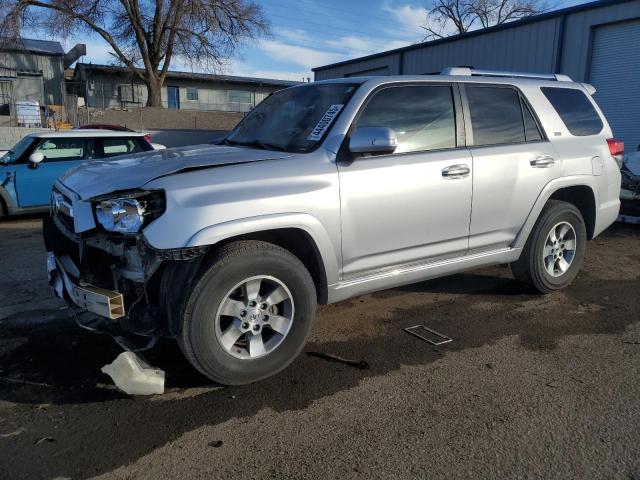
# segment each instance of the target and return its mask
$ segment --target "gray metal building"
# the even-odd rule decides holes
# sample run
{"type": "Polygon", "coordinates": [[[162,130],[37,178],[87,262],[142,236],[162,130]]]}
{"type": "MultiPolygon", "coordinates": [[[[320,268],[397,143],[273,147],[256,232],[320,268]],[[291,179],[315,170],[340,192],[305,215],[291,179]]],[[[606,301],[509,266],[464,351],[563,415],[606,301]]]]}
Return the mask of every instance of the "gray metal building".
{"type": "MultiPolygon", "coordinates": [[[[246,112],[273,92],[299,83],[283,80],[184,72],[168,71],[162,90],[162,105],[167,108],[187,110],[246,112]]],[[[79,63],[75,67],[71,80],[67,82],[67,90],[75,92],[79,97],[83,97],[87,106],[97,108],[122,108],[145,106],[147,99],[147,88],[138,76],[125,67],[79,63]]]]}
{"type": "Polygon", "coordinates": [[[66,67],[72,63],[81,55],[86,53],[85,45],[78,45],[66,55],[59,42],[30,39],[11,40],[7,39],[0,39],[0,104],[5,105],[12,104],[18,101],[37,101],[42,105],[63,105],[65,96],[64,72],[66,67]]]}
{"type": "Polygon", "coordinates": [[[528,72],[565,73],[577,81],[592,83],[597,89],[595,97],[609,120],[615,135],[625,141],[627,151],[635,150],[640,143],[640,0],[601,0],[539,15],[522,20],[433,41],[413,45],[356,59],[314,68],[315,80],[355,76],[382,75],[408,75],[436,73],[449,66],[471,66],[475,68],[497,69],[528,72]]]}

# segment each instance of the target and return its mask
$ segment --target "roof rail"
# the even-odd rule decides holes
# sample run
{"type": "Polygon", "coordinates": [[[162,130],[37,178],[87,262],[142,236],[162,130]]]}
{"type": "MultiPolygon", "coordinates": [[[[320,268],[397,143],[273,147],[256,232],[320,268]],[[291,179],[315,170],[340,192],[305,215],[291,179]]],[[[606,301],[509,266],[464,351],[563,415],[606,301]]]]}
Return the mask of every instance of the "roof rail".
{"type": "Polygon", "coordinates": [[[462,76],[481,76],[504,77],[527,78],[570,82],[574,81],[567,75],[561,74],[530,73],[526,72],[515,72],[495,70],[477,69],[466,67],[449,67],[442,70],[441,75],[462,76]]]}

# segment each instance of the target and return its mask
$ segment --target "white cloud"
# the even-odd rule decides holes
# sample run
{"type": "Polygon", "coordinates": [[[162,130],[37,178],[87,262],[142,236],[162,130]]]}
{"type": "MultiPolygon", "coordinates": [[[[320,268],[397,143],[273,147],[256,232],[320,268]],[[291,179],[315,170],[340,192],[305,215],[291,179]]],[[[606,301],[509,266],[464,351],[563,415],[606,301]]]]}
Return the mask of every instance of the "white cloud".
{"type": "Polygon", "coordinates": [[[401,35],[406,38],[416,41],[416,36],[420,37],[424,35],[424,31],[421,27],[425,22],[428,12],[426,8],[409,4],[400,4],[390,1],[385,1],[383,5],[383,10],[390,13],[403,28],[403,30],[394,30],[393,33],[401,35]]]}
{"type": "Polygon", "coordinates": [[[265,40],[260,43],[258,48],[273,59],[281,62],[285,62],[301,66],[308,70],[317,66],[335,62],[344,58],[344,56],[336,52],[325,51],[289,44],[274,40],[265,40]]]}
{"type": "Polygon", "coordinates": [[[297,81],[302,81],[308,77],[312,78],[311,72],[302,70],[298,71],[294,71],[271,69],[264,69],[256,68],[244,61],[232,60],[226,62],[223,68],[223,73],[228,75],[245,76],[261,78],[275,79],[297,81]]]}
{"type": "Polygon", "coordinates": [[[347,36],[332,40],[326,41],[326,44],[333,48],[340,50],[348,58],[363,56],[379,52],[406,46],[409,42],[398,40],[382,40],[365,37],[347,36]]]}

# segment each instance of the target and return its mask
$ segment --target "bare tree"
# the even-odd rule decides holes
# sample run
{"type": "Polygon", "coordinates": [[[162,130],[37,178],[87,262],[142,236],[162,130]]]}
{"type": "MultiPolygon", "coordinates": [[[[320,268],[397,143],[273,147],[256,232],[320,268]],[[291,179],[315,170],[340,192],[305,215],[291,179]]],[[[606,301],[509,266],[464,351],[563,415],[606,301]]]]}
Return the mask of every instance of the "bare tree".
{"type": "Polygon", "coordinates": [[[218,67],[244,42],[268,34],[269,28],[261,7],[251,0],[0,0],[0,34],[4,39],[14,42],[18,39],[23,28],[35,29],[48,35],[66,38],[71,35],[81,33],[95,33],[105,40],[112,50],[116,60],[130,68],[148,87],[148,106],[162,106],[161,90],[172,61],[177,57],[208,69],[218,67]]]}
{"type": "Polygon", "coordinates": [[[479,28],[484,28],[542,13],[553,8],[542,0],[427,0],[425,7],[428,11],[425,23],[422,27],[426,32],[425,41],[463,33],[479,28]]]}

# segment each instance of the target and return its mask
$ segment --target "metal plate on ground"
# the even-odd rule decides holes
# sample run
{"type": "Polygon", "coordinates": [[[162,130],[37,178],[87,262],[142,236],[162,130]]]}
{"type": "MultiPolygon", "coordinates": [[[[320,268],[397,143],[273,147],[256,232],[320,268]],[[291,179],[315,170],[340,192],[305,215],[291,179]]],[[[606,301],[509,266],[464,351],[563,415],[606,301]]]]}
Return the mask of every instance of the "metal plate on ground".
{"type": "Polygon", "coordinates": [[[423,325],[416,325],[411,327],[405,328],[403,330],[410,334],[415,336],[435,346],[443,345],[449,343],[453,341],[453,339],[447,336],[433,330],[423,325]]]}

